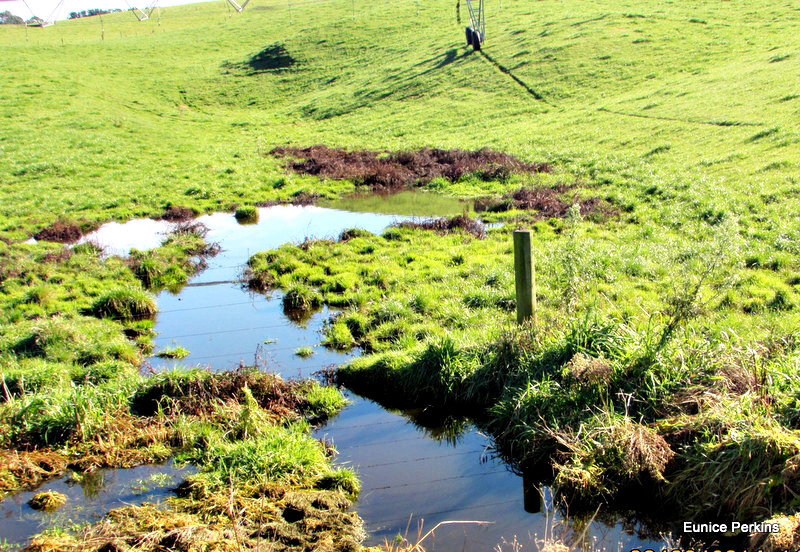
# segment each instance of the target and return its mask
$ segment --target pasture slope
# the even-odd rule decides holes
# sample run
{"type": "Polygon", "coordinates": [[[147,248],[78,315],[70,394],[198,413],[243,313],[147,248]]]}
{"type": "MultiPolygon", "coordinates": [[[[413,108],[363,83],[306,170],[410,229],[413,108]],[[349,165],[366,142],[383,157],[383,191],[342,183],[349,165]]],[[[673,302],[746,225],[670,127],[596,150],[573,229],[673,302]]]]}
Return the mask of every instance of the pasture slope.
{"type": "Polygon", "coordinates": [[[256,254],[250,261],[254,287],[283,287],[293,308],[313,308],[325,302],[345,310],[327,332],[332,348],[363,347],[368,354],[340,371],[339,378],[353,389],[398,406],[446,404],[450,412],[469,411],[509,462],[540,477],[573,503],[572,511],[650,518],[635,496],[657,496],[670,513],[651,520],[654,527],[680,519],[778,520],[785,533],[755,543],[770,549],[793,541],[799,474],[800,341],[800,8],[788,2],[570,2],[500,0],[488,8],[487,43],[480,54],[463,45],[464,7],[452,2],[336,0],[290,3],[256,0],[243,14],[232,13],[220,2],[162,9],[160,21],[137,22],[127,13],[63,22],[45,29],[0,28],[0,51],[7,66],[0,76],[0,373],[4,374],[0,408],[0,493],[12,492],[72,466],[125,466],[179,454],[202,467],[169,512],[126,508],[107,525],[39,541],[39,549],[95,549],[151,532],[154,546],[211,542],[231,551],[268,537],[284,547],[357,548],[360,521],[344,511],[359,488],[353,473],[332,470],[325,452],[307,438],[306,420],[331,415],[344,405],[340,395],[310,384],[286,388],[253,372],[213,375],[195,371],[145,379],[136,370],[151,345],[154,303],[148,292],[181,286],[198,267],[195,257],[213,253],[200,227],[184,224],[161,249],[126,260],[104,258],[88,245],[69,252],[57,243],[21,243],[49,227],[52,237],[135,216],[170,216],[343,195],[360,183],[289,172],[273,148],[318,146],[391,152],[431,148],[503,151],[529,163],[548,163],[551,171],[521,174],[492,171],[421,181],[424,191],[478,199],[486,219],[510,223],[483,236],[460,231],[468,222],[391,229],[381,237],[352,232],[338,242],[321,242],[256,254]],[[531,226],[537,234],[539,325],[514,328],[510,228],[531,226]],[[285,514],[299,510],[336,528],[329,534],[303,533],[285,514]],[[276,450],[282,456],[278,467],[262,464],[276,450]],[[258,513],[247,519],[235,518],[241,507],[258,513]],[[213,407],[210,397],[222,393],[227,403],[213,407]],[[196,541],[179,528],[198,527],[196,541]]]}

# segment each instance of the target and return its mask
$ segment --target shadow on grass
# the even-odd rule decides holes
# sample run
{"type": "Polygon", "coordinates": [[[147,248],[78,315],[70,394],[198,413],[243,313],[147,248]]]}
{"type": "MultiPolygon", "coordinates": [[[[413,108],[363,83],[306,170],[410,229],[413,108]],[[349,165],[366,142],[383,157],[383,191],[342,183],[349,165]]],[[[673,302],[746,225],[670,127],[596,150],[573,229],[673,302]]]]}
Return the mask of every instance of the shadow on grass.
{"type": "Polygon", "coordinates": [[[276,72],[288,69],[295,65],[298,62],[292,57],[283,44],[275,43],[265,48],[261,51],[255,54],[246,61],[238,63],[227,62],[223,63],[223,68],[230,69],[242,69],[247,71],[251,74],[257,74],[265,72],[276,72]]]}

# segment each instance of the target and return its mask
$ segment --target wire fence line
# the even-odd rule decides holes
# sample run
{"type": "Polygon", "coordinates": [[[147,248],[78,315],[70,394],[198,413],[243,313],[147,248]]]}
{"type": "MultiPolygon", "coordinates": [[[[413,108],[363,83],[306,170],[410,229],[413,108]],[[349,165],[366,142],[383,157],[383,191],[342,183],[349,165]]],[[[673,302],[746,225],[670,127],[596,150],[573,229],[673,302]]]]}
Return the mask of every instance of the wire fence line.
{"type": "MultiPolygon", "coordinates": [[[[418,514],[415,516],[419,519],[426,517],[473,510],[508,504],[521,502],[521,497],[506,500],[480,504],[471,506],[435,511],[418,514]]],[[[396,523],[397,522],[409,521],[415,515],[411,514],[412,515],[401,517],[384,519],[380,520],[367,522],[367,527],[373,527],[380,524],[396,523]]]]}
{"type": "Polygon", "coordinates": [[[459,475],[421,481],[416,481],[385,486],[362,489],[362,492],[388,490],[398,488],[403,488],[421,485],[451,481],[470,478],[474,478],[503,473],[509,473],[507,469],[485,472],[459,475]]]}

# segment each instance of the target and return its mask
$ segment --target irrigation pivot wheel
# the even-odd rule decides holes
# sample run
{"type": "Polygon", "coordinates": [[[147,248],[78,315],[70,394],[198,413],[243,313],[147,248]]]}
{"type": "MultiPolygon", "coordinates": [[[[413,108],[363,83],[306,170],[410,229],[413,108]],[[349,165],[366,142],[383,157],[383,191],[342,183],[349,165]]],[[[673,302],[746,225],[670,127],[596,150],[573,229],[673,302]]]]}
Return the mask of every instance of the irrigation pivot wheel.
{"type": "Polygon", "coordinates": [[[480,50],[481,46],[485,39],[485,23],[484,0],[467,0],[467,4],[470,16],[471,25],[467,30],[467,39],[468,45],[472,45],[475,50],[480,50]]]}

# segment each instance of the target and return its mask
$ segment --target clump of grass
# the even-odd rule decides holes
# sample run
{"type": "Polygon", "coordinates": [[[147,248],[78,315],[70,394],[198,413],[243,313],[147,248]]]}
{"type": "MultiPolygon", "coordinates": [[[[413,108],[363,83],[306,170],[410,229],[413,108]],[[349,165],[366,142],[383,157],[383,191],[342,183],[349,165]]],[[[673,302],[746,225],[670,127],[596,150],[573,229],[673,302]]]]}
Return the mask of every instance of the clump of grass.
{"type": "Polygon", "coordinates": [[[259,218],[259,213],[256,207],[250,206],[244,206],[236,209],[234,215],[237,221],[241,224],[253,224],[258,222],[259,218]]]}
{"type": "Polygon", "coordinates": [[[341,470],[341,469],[326,473],[316,480],[315,485],[316,488],[327,490],[335,490],[340,491],[352,499],[355,499],[359,494],[361,490],[361,484],[356,474],[349,470],[341,470]]]}
{"type": "Polygon", "coordinates": [[[64,494],[52,491],[47,491],[45,492],[38,493],[32,497],[28,503],[31,508],[42,511],[51,512],[59,509],[65,505],[67,501],[67,497],[64,494]]]}
{"type": "Polygon", "coordinates": [[[728,400],[718,402],[694,417],[673,421],[671,431],[684,437],[688,434],[698,436],[684,452],[682,469],[669,476],[672,482],[669,488],[669,495],[675,502],[685,504],[689,515],[712,515],[731,512],[738,519],[758,519],[771,509],[792,500],[790,488],[800,479],[800,443],[797,432],[783,427],[754,400],[728,400]],[[710,502],[702,504],[703,499],[710,502]]]}
{"type": "Polygon", "coordinates": [[[300,285],[296,285],[287,290],[282,300],[284,310],[291,311],[309,311],[318,308],[321,304],[321,299],[318,294],[306,286],[300,285]]]}
{"type": "Polygon", "coordinates": [[[345,350],[351,349],[356,343],[346,323],[337,321],[326,331],[326,339],[323,343],[327,346],[334,349],[345,350]]]}
{"type": "Polygon", "coordinates": [[[648,488],[653,482],[663,481],[666,467],[675,454],[663,437],[653,430],[626,417],[619,417],[605,414],[590,420],[583,429],[586,433],[582,435],[560,432],[554,433],[554,437],[565,450],[559,454],[564,459],[557,462],[555,483],[561,492],[590,501],[606,496],[612,496],[621,490],[635,486],[648,488]]]}
{"type": "Polygon", "coordinates": [[[261,424],[256,436],[243,440],[231,442],[223,440],[213,442],[205,449],[194,452],[190,457],[194,461],[199,463],[211,482],[212,488],[226,489],[231,481],[236,485],[251,483],[266,483],[277,480],[297,484],[314,480],[323,475],[327,465],[327,458],[321,445],[307,436],[306,427],[302,425],[281,426],[261,424]]]}
{"type": "Polygon", "coordinates": [[[345,242],[357,238],[361,238],[370,237],[374,235],[366,230],[358,228],[350,228],[342,231],[338,239],[339,242],[345,242]]]}
{"type": "Polygon", "coordinates": [[[177,359],[184,359],[190,355],[190,351],[182,347],[174,347],[170,348],[166,348],[158,352],[154,355],[160,358],[177,359]]]}
{"type": "Polygon", "coordinates": [[[313,348],[309,346],[305,346],[295,350],[294,354],[302,358],[307,358],[311,357],[314,353],[313,348]]]}
{"type": "Polygon", "coordinates": [[[158,311],[155,299],[146,292],[133,288],[120,288],[106,293],[99,297],[88,311],[98,317],[124,321],[131,321],[154,318],[158,311]]]}
{"type": "MultiPolygon", "coordinates": [[[[26,368],[35,358],[64,367],[61,363],[72,364],[85,367],[108,361],[120,361],[132,365],[139,365],[141,358],[135,347],[120,331],[120,325],[112,321],[79,316],[70,318],[64,317],[55,317],[48,320],[37,320],[16,325],[13,332],[3,337],[4,347],[18,358],[18,368],[26,368]]],[[[30,364],[31,368],[36,365],[30,364]]]]}
{"type": "Polygon", "coordinates": [[[175,292],[188,282],[189,277],[204,267],[206,258],[216,255],[219,250],[218,244],[205,242],[205,237],[209,229],[201,223],[184,222],[177,225],[159,248],[147,251],[132,250],[127,262],[135,275],[147,289],[153,290],[168,289],[175,292]]]}

